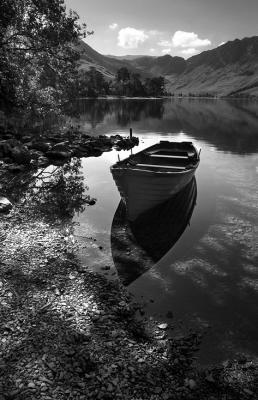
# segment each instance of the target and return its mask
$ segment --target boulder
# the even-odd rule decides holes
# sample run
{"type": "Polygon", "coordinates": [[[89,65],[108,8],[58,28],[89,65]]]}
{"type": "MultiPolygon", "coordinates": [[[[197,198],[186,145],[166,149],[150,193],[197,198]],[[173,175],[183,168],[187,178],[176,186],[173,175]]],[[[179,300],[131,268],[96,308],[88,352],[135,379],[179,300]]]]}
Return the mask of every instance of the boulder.
{"type": "Polygon", "coordinates": [[[25,146],[16,146],[11,149],[11,156],[14,162],[15,162],[19,164],[30,164],[31,158],[30,152],[28,150],[25,146]]]}
{"type": "Polygon", "coordinates": [[[65,152],[69,151],[69,142],[67,141],[63,142],[61,142],[56,144],[52,147],[51,151],[61,152],[65,152]]]}
{"type": "Polygon", "coordinates": [[[41,156],[38,159],[38,167],[47,167],[49,164],[49,159],[47,157],[41,156]]]}
{"type": "Polygon", "coordinates": [[[40,142],[33,142],[31,146],[34,149],[40,151],[44,153],[48,151],[50,151],[51,147],[51,144],[47,142],[43,142],[44,141],[40,142]]]}
{"type": "Polygon", "coordinates": [[[66,151],[62,151],[52,150],[46,153],[46,155],[51,159],[67,160],[68,159],[71,157],[71,152],[66,151]]]}
{"type": "Polygon", "coordinates": [[[6,197],[0,196],[0,213],[7,213],[12,209],[12,205],[11,203],[6,197]]]}
{"type": "Polygon", "coordinates": [[[0,141],[0,155],[1,159],[3,157],[9,156],[11,150],[11,146],[9,142],[4,140],[5,141],[0,141]]]}

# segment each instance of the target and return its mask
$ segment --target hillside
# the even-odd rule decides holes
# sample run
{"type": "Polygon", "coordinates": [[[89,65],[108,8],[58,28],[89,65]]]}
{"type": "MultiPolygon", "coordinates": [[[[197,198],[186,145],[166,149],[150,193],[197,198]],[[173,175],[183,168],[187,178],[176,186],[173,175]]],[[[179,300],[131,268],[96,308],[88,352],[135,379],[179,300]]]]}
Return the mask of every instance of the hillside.
{"type": "Polygon", "coordinates": [[[231,41],[215,49],[203,52],[186,60],[186,69],[179,74],[168,74],[167,79],[171,82],[168,86],[169,90],[173,92],[178,92],[187,93],[191,92],[195,94],[209,92],[207,93],[216,94],[220,96],[241,95],[253,95],[258,96],[258,37],[254,37],[231,41]]]}
{"type": "Polygon", "coordinates": [[[117,57],[101,55],[84,42],[80,42],[79,49],[81,54],[80,69],[88,69],[92,65],[101,72],[109,79],[113,79],[118,68],[125,67],[134,72],[138,72],[144,77],[161,75],[165,77],[167,90],[172,93],[187,95],[191,94],[198,95],[202,95],[207,94],[221,96],[240,96],[245,95],[258,96],[258,36],[249,38],[239,39],[229,42],[212,50],[203,52],[186,60],[180,57],[173,57],[169,55],[165,55],[160,57],[142,56],[138,57],[132,56],[117,57]]]}
{"type": "MultiPolygon", "coordinates": [[[[133,72],[139,72],[137,68],[132,64],[128,60],[117,57],[107,56],[101,54],[96,51],[83,41],[80,41],[76,49],[80,52],[80,59],[79,70],[87,70],[91,67],[95,67],[99,71],[108,79],[114,79],[116,71],[120,68],[123,67],[129,68],[128,69],[133,72]]],[[[143,71],[143,77],[151,76],[148,71],[143,71]]]]}

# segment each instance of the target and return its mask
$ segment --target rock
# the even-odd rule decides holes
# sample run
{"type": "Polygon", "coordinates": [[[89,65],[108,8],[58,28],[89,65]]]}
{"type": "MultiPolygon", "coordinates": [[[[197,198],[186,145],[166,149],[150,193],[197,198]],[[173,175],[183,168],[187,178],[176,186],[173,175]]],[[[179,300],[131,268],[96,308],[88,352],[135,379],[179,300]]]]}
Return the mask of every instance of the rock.
{"type": "Polygon", "coordinates": [[[168,324],[166,323],[161,323],[163,324],[159,324],[158,327],[158,328],[162,330],[166,330],[168,328],[168,324]]]}
{"type": "Polygon", "coordinates": [[[185,382],[185,386],[187,386],[191,389],[195,389],[197,385],[195,381],[192,379],[186,379],[185,382]]]}
{"type": "Polygon", "coordinates": [[[113,390],[113,386],[109,383],[107,387],[107,391],[110,392],[114,391],[113,390]]]}
{"type": "Polygon", "coordinates": [[[31,160],[31,156],[30,153],[26,147],[20,146],[16,146],[11,149],[11,156],[14,162],[18,163],[19,164],[29,164],[31,160]]]}
{"type": "Polygon", "coordinates": [[[1,158],[7,156],[11,155],[10,154],[11,148],[11,146],[9,142],[4,140],[5,141],[0,141],[0,156],[1,158]]]}
{"type": "Polygon", "coordinates": [[[45,153],[45,152],[49,151],[51,147],[50,143],[44,142],[35,142],[37,143],[32,143],[31,147],[34,149],[45,153]]]}
{"type": "Polygon", "coordinates": [[[3,213],[8,213],[12,208],[12,204],[6,197],[2,197],[1,195],[0,200],[0,212],[3,213]]]}
{"type": "Polygon", "coordinates": [[[205,377],[206,381],[211,382],[212,383],[216,381],[214,379],[211,372],[210,374],[209,374],[205,377]]]}
{"type": "Polygon", "coordinates": [[[244,388],[243,391],[247,394],[251,396],[254,394],[252,391],[246,388],[244,388]]]}
{"type": "Polygon", "coordinates": [[[50,159],[55,159],[66,160],[70,159],[71,156],[71,152],[65,151],[55,151],[51,150],[46,153],[47,157],[52,158],[50,159]]]}
{"type": "Polygon", "coordinates": [[[25,170],[25,166],[24,165],[10,164],[7,168],[10,172],[15,174],[16,173],[23,172],[25,170]]]}
{"type": "Polygon", "coordinates": [[[94,205],[96,204],[96,199],[92,198],[92,199],[86,201],[86,204],[91,205],[89,206],[94,205]]]}
{"type": "Polygon", "coordinates": [[[31,388],[33,389],[37,386],[33,383],[35,382],[29,382],[28,384],[28,388],[31,388]]]}
{"type": "Polygon", "coordinates": [[[63,142],[61,142],[54,145],[51,150],[53,153],[53,151],[56,152],[68,152],[69,150],[69,142],[67,141],[63,142]]]}
{"type": "Polygon", "coordinates": [[[38,166],[40,167],[44,167],[49,165],[49,161],[47,157],[41,156],[38,158],[38,166]]]}

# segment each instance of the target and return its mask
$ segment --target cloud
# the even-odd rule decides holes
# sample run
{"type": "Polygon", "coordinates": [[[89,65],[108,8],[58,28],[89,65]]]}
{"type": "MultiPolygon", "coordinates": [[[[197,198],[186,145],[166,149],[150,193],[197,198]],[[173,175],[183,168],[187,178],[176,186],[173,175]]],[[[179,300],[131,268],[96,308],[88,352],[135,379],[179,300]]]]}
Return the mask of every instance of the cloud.
{"type": "Polygon", "coordinates": [[[174,47],[189,48],[203,47],[206,46],[211,45],[211,43],[209,39],[200,39],[197,34],[193,32],[177,31],[173,34],[172,40],[172,44],[174,47]]]}
{"type": "Polygon", "coordinates": [[[161,50],[163,54],[170,54],[171,52],[171,48],[166,48],[161,50]]]}
{"type": "Polygon", "coordinates": [[[194,48],[188,48],[183,50],[182,49],[181,53],[187,56],[189,56],[199,53],[199,50],[198,50],[194,48]]]}
{"type": "Polygon", "coordinates": [[[155,52],[155,49],[154,48],[150,48],[149,50],[151,53],[155,52]]]}
{"type": "Polygon", "coordinates": [[[118,24],[117,23],[113,23],[109,25],[109,28],[112,30],[116,30],[118,26],[118,24]]]}
{"type": "Polygon", "coordinates": [[[149,37],[143,30],[138,30],[134,28],[128,27],[120,30],[118,34],[118,46],[122,47],[126,49],[132,49],[136,48],[142,43],[149,37]]]}
{"type": "Polygon", "coordinates": [[[148,33],[150,36],[156,36],[161,34],[161,32],[157,30],[149,30],[148,33]]]}
{"type": "Polygon", "coordinates": [[[167,40],[160,40],[162,41],[158,42],[158,45],[162,47],[166,47],[171,46],[171,42],[170,42],[167,40]]]}

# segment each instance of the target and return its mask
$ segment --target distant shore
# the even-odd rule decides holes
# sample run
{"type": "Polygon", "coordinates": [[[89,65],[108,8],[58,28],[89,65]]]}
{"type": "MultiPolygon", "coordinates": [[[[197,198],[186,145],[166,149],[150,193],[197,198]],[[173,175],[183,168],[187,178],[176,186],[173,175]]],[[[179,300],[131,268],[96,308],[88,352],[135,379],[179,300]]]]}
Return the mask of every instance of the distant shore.
{"type": "Polygon", "coordinates": [[[166,96],[148,97],[140,96],[136,97],[136,96],[132,97],[126,96],[117,96],[113,95],[115,96],[109,96],[87,97],[79,97],[78,100],[153,100],[174,99],[178,99],[183,100],[181,99],[196,100],[200,100],[204,99],[209,100],[239,100],[258,101],[258,96],[246,97],[219,96],[215,97],[209,96],[189,96],[185,95],[181,96],[166,96]]]}

